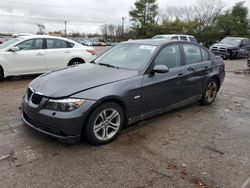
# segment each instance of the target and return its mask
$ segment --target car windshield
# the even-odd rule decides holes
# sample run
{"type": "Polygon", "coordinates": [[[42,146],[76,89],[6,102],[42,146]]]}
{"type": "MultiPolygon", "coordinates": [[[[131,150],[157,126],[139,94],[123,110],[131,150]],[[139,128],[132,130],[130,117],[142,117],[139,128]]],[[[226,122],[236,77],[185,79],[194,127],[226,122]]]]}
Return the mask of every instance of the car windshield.
{"type": "Polygon", "coordinates": [[[112,67],[122,68],[127,69],[138,70],[144,67],[149,61],[152,56],[152,55],[156,48],[156,47],[157,46],[136,44],[123,43],[117,45],[105,53],[95,60],[95,63],[105,65],[112,67]]]}
{"type": "Polygon", "coordinates": [[[4,43],[0,45],[0,49],[3,49],[9,46],[10,46],[15,43],[21,40],[17,38],[15,38],[10,40],[6,42],[4,42],[4,43]]]}
{"type": "Polygon", "coordinates": [[[241,39],[233,38],[232,38],[226,37],[228,38],[224,38],[221,42],[221,43],[226,44],[239,45],[241,41],[241,39]]]}

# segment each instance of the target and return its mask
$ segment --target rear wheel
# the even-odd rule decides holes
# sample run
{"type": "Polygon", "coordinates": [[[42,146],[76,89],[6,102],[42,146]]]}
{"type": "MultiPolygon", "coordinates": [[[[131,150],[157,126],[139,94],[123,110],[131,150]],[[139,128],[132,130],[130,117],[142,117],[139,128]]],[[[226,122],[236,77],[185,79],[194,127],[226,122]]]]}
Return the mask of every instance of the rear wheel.
{"type": "Polygon", "coordinates": [[[98,107],[91,113],[89,118],[88,119],[85,132],[85,137],[90,144],[95,145],[100,145],[109,143],[115,139],[119,134],[124,124],[124,114],[123,110],[118,104],[110,102],[111,103],[106,103],[98,107]]]}
{"type": "Polygon", "coordinates": [[[200,103],[204,105],[208,105],[212,104],[215,99],[217,95],[218,90],[219,86],[218,88],[218,82],[217,84],[216,80],[212,79],[214,80],[211,80],[208,84],[206,88],[206,90],[203,94],[202,98],[200,102],[202,102],[200,103]]]}

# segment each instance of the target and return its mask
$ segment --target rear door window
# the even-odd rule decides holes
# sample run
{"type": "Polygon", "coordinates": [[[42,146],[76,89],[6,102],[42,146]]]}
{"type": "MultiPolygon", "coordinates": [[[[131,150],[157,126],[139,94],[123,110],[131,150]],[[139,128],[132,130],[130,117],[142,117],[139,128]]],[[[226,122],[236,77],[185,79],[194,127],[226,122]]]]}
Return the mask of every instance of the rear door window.
{"type": "Polygon", "coordinates": [[[208,51],[202,48],[201,49],[203,61],[209,61],[210,60],[209,53],[207,52],[208,51]]]}
{"type": "Polygon", "coordinates": [[[189,37],[189,40],[192,42],[196,42],[197,44],[197,40],[193,37],[189,37]]]}
{"type": "Polygon", "coordinates": [[[63,40],[57,39],[47,39],[47,49],[55,49],[68,48],[72,48],[73,46],[69,44],[68,43],[68,42],[63,40]]]}
{"type": "Polygon", "coordinates": [[[173,40],[179,40],[178,36],[174,36],[170,38],[173,40]]]}
{"type": "Polygon", "coordinates": [[[181,66],[180,59],[180,54],[179,45],[171,45],[162,49],[158,55],[157,56],[155,60],[155,65],[164,65],[168,67],[169,69],[181,66]]]}
{"type": "Polygon", "coordinates": [[[197,45],[187,44],[182,44],[185,56],[186,63],[187,65],[202,62],[202,57],[200,47],[196,46],[197,45]]]}
{"type": "Polygon", "coordinates": [[[185,36],[180,36],[180,40],[188,41],[187,37],[185,36]]]}

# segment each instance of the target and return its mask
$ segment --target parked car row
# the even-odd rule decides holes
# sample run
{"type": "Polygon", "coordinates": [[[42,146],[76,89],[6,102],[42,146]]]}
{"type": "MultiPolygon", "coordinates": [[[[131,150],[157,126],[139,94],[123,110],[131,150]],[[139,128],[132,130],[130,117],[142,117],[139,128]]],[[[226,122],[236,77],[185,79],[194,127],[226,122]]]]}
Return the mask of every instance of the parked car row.
{"type": "Polygon", "coordinates": [[[17,75],[34,74],[38,74],[58,69],[63,68],[67,66],[75,65],[89,62],[95,59],[96,55],[93,47],[87,47],[80,44],[74,41],[59,37],[54,37],[43,35],[34,35],[30,36],[17,37],[12,39],[0,45],[0,78],[1,80],[9,76],[17,75]]]}

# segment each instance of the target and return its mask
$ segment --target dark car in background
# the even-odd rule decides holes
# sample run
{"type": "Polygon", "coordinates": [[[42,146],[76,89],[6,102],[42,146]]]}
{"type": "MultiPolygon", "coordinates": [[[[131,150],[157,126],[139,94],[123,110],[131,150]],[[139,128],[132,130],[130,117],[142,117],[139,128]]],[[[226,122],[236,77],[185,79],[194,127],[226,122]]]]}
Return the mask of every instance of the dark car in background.
{"type": "Polygon", "coordinates": [[[22,111],[21,116],[25,123],[34,129],[45,134],[67,142],[74,142],[78,141],[83,137],[90,143],[94,145],[106,144],[115,139],[125,125],[134,123],[195,101],[200,101],[201,104],[206,105],[213,103],[220,88],[225,76],[224,63],[222,58],[214,56],[209,50],[197,44],[183,41],[161,40],[136,40],[118,44],[99,57],[93,62],[44,74],[31,82],[22,101],[22,111]]]}
{"type": "Polygon", "coordinates": [[[84,39],[84,40],[79,41],[79,43],[85,46],[93,46],[93,45],[92,41],[84,39]]]}
{"type": "Polygon", "coordinates": [[[224,59],[231,59],[244,58],[248,58],[249,54],[250,45],[250,41],[248,38],[234,37],[227,37],[225,38],[219,42],[211,46],[210,49],[215,55],[219,55],[220,56],[224,59]]]}

